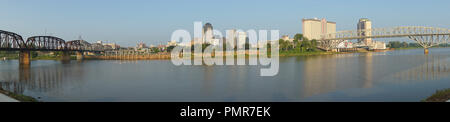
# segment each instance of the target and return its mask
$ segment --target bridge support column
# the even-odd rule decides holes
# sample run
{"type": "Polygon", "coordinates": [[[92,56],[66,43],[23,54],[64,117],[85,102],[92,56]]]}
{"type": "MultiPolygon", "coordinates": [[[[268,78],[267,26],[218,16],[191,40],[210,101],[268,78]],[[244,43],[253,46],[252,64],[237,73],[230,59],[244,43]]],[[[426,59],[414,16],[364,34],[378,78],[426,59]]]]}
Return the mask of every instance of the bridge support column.
{"type": "Polygon", "coordinates": [[[429,49],[428,48],[424,48],[424,54],[429,54],[429,49]]]}
{"type": "Polygon", "coordinates": [[[77,60],[83,60],[84,58],[83,52],[82,51],[78,51],[77,50],[76,55],[77,60]]]}
{"type": "Polygon", "coordinates": [[[19,64],[23,66],[24,65],[30,65],[31,63],[31,55],[30,51],[20,51],[19,56],[19,64]]]}
{"type": "Polygon", "coordinates": [[[70,52],[68,51],[63,51],[61,57],[60,58],[62,62],[70,62],[70,52]]]}

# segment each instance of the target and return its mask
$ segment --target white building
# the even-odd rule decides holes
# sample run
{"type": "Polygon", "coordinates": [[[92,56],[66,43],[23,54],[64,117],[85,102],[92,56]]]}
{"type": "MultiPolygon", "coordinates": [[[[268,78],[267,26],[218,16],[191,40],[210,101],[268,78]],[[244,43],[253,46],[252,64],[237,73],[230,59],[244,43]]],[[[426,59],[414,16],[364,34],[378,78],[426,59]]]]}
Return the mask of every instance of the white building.
{"type": "Polygon", "coordinates": [[[378,42],[374,42],[372,48],[375,49],[379,50],[383,50],[388,49],[386,47],[386,43],[385,42],[381,42],[377,41],[378,42]]]}
{"type": "MultiPolygon", "coordinates": [[[[312,19],[303,19],[302,22],[302,29],[304,37],[305,37],[310,40],[315,39],[317,40],[323,38],[321,37],[327,34],[332,34],[336,32],[336,24],[337,23],[328,21],[325,19],[319,19],[316,18],[312,19]]],[[[331,37],[333,36],[335,35],[331,35],[331,37]]]]}
{"type": "Polygon", "coordinates": [[[167,45],[168,47],[173,46],[177,46],[179,44],[174,40],[170,41],[169,41],[167,45]]]}
{"type": "Polygon", "coordinates": [[[95,43],[93,44],[99,45],[111,47],[113,49],[119,49],[120,47],[121,46],[113,42],[111,43],[107,43],[109,41],[105,41],[106,43],[102,43],[104,42],[100,40],[95,43]]]}
{"type": "Polygon", "coordinates": [[[283,39],[284,41],[293,42],[294,39],[289,37],[288,35],[284,35],[280,38],[283,39]]]}
{"type": "Polygon", "coordinates": [[[209,43],[214,46],[219,46],[220,44],[220,39],[211,39],[213,40],[209,43]]]}
{"type": "Polygon", "coordinates": [[[338,44],[337,48],[353,48],[353,43],[348,41],[349,40],[345,40],[345,41],[338,44]]]}

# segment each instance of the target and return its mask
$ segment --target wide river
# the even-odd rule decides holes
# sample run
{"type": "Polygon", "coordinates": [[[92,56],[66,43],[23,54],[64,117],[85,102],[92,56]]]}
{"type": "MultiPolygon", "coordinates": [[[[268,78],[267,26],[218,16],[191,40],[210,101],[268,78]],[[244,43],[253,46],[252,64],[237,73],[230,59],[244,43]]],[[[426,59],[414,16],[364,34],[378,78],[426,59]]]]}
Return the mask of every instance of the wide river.
{"type": "Polygon", "coordinates": [[[169,60],[130,61],[86,60],[82,62],[73,61],[69,63],[62,63],[58,61],[33,61],[30,68],[19,68],[17,60],[0,61],[0,85],[3,89],[37,98],[42,101],[106,101],[116,102],[120,101],[181,102],[187,101],[202,102],[285,102],[308,101],[420,101],[433,94],[436,90],[450,88],[450,48],[430,49],[430,55],[423,55],[423,49],[402,50],[383,52],[312,56],[280,57],[280,67],[278,75],[271,77],[260,77],[261,66],[176,66],[169,60]]]}

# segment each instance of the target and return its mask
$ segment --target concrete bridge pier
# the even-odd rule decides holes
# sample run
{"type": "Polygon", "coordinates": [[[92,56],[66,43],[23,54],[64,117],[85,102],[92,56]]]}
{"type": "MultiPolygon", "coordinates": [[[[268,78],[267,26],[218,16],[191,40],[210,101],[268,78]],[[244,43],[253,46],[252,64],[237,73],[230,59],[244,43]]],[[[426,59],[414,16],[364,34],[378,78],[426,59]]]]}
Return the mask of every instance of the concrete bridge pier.
{"type": "Polygon", "coordinates": [[[60,59],[62,62],[70,62],[70,52],[68,51],[62,51],[62,53],[60,59]]]}
{"type": "Polygon", "coordinates": [[[20,51],[19,56],[19,63],[21,66],[25,66],[23,65],[27,66],[31,64],[31,55],[30,51],[20,51]]]}
{"type": "Polygon", "coordinates": [[[82,51],[77,51],[76,54],[77,61],[78,59],[79,61],[84,59],[84,56],[82,51]]]}

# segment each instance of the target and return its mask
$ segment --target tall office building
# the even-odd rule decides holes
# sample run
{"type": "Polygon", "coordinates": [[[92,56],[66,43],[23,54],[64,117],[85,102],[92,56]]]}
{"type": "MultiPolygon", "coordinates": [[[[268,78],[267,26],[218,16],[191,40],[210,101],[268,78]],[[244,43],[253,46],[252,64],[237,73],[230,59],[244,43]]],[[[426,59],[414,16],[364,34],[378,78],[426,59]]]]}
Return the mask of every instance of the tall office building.
{"type": "Polygon", "coordinates": [[[323,35],[328,34],[332,34],[336,32],[336,23],[334,22],[328,21],[325,19],[319,19],[316,18],[312,19],[303,19],[302,22],[302,27],[304,37],[305,37],[311,40],[314,39],[321,39],[323,35]]]}
{"type": "Polygon", "coordinates": [[[202,35],[202,41],[203,43],[207,43],[211,44],[214,42],[212,42],[214,38],[213,29],[213,28],[212,24],[208,23],[207,23],[203,26],[202,35]]]}
{"type": "Polygon", "coordinates": [[[235,29],[230,29],[232,30],[228,30],[226,34],[226,41],[224,41],[224,44],[235,45],[237,45],[237,37],[236,39],[237,35],[237,30],[235,29]]]}
{"type": "MultiPolygon", "coordinates": [[[[372,23],[369,19],[365,18],[361,18],[363,19],[360,19],[357,25],[358,35],[361,36],[370,36],[372,35],[370,30],[372,29],[372,23]]],[[[366,45],[371,45],[372,43],[372,39],[370,38],[366,38],[364,39],[358,39],[358,42],[362,42],[366,45]]]]}
{"type": "Polygon", "coordinates": [[[247,33],[245,32],[238,32],[237,36],[238,35],[237,45],[238,49],[240,46],[241,48],[245,47],[245,43],[247,43],[247,33]]]}

